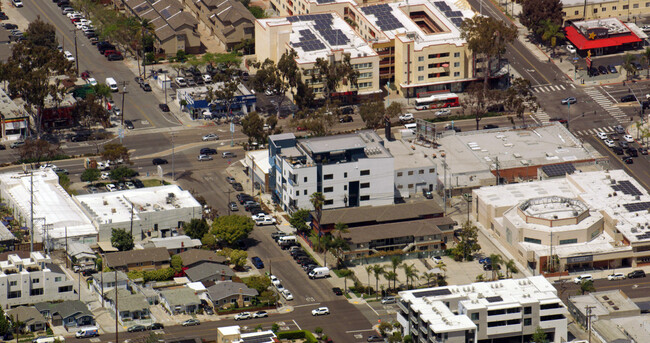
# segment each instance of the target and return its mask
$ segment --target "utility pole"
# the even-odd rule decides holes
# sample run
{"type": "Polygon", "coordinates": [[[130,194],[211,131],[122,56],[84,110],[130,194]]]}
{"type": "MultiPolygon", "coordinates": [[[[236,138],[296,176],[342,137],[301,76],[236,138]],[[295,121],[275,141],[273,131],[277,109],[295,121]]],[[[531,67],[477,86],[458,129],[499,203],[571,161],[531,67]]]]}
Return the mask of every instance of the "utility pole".
{"type": "Polygon", "coordinates": [[[585,305],[587,320],[588,339],[588,343],[591,343],[591,331],[592,333],[591,326],[591,312],[594,307],[595,309],[595,306],[591,306],[587,305],[586,307],[585,305]]]}
{"type": "Polygon", "coordinates": [[[233,190],[229,189],[227,190],[228,196],[228,203],[229,201],[227,208],[228,206],[228,215],[231,215],[231,209],[230,207],[231,197],[230,195],[232,191],[233,190]]]}
{"type": "Polygon", "coordinates": [[[171,132],[172,151],[172,181],[176,180],[175,179],[174,158],[174,132],[171,132]]]}
{"type": "Polygon", "coordinates": [[[127,81],[122,81],[122,90],[121,95],[122,93],[121,114],[121,125],[123,130],[124,128],[124,114],[125,110],[124,106],[125,94],[127,93],[126,86],[127,86],[129,82],[127,81]]]}
{"type": "Polygon", "coordinates": [[[30,237],[30,253],[33,253],[34,235],[34,201],[33,196],[34,192],[33,187],[33,168],[30,172],[30,230],[31,228],[30,237]]]}
{"type": "Polygon", "coordinates": [[[447,167],[446,156],[447,155],[443,156],[443,169],[444,167],[443,174],[443,193],[444,211],[444,215],[447,215],[447,197],[446,186],[447,180],[446,175],[447,167]]]}
{"type": "Polygon", "coordinates": [[[74,39],[75,55],[75,59],[77,74],[78,75],[80,74],[79,67],[79,62],[77,44],[77,31],[76,27],[72,30],[74,33],[74,39]]]}
{"type": "Polygon", "coordinates": [[[495,157],[496,177],[496,185],[500,185],[500,173],[499,169],[500,165],[499,164],[498,157],[499,156],[495,157]]]}
{"type": "Polygon", "coordinates": [[[131,205],[130,227],[131,236],[133,237],[133,222],[134,208],[134,204],[135,203],[131,202],[132,207],[131,205]]]}
{"type": "Polygon", "coordinates": [[[118,334],[118,319],[119,315],[118,298],[118,284],[117,273],[117,269],[115,269],[114,273],[115,299],[115,341],[119,343],[118,334]]]}

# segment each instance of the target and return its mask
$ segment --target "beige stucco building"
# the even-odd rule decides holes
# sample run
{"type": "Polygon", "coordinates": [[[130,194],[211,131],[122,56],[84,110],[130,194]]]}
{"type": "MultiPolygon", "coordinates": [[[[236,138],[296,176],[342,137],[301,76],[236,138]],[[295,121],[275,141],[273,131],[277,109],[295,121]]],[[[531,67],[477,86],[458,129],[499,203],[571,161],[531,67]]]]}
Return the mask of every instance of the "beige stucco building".
{"type": "Polygon", "coordinates": [[[613,17],[617,17],[627,21],[634,20],[637,18],[646,16],[650,14],[650,1],[646,0],[562,0],[563,12],[564,21],[581,20],[587,20],[613,17]]]}

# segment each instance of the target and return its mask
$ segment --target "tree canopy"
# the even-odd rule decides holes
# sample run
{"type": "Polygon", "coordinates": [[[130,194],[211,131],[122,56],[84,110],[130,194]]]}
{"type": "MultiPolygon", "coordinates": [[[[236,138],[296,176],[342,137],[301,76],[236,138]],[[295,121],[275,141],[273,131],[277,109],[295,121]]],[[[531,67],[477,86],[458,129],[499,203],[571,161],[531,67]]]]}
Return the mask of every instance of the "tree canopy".
{"type": "Polygon", "coordinates": [[[116,248],[120,251],[127,251],[132,250],[134,246],[134,242],[132,234],[124,229],[112,229],[111,242],[112,246],[116,248]]]}
{"type": "Polygon", "coordinates": [[[112,180],[120,181],[124,181],[125,179],[134,177],[137,174],[135,170],[132,169],[125,166],[120,166],[110,171],[109,176],[112,180]]]}
{"type": "Polygon", "coordinates": [[[547,20],[557,25],[562,25],[563,20],[562,9],[562,5],[560,0],[524,0],[522,4],[522,11],[520,17],[519,17],[522,24],[528,28],[532,32],[537,33],[542,26],[542,21],[547,20]]]}
{"type": "Polygon", "coordinates": [[[209,232],[209,226],[205,220],[206,219],[199,219],[195,218],[183,224],[183,232],[188,236],[193,239],[202,239],[205,235],[205,234],[209,232]]]}
{"type": "Polygon", "coordinates": [[[119,143],[108,143],[103,146],[103,150],[101,155],[104,160],[109,160],[114,162],[121,159],[125,163],[130,163],[130,153],[127,148],[123,145],[119,143]]]}
{"type": "Polygon", "coordinates": [[[456,244],[452,249],[452,253],[455,259],[459,261],[468,260],[468,261],[472,259],[472,255],[480,250],[481,248],[478,242],[478,228],[474,225],[469,222],[465,222],[462,227],[458,236],[459,241],[456,244]]]}
{"type": "Polygon", "coordinates": [[[248,113],[242,120],[242,132],[248,136],[248,142],[251,143],[254,141],[258,143],[263,143],[266,138],[266,134],[264,130],[264,123],[262,119],[257,112],[253,111],[248,113]]]}
{"type": "Polygon", "coordinates": [[[101,174],[101,173],[98,169],[94,168],[88,168],[83,171],[80,177],[81,181],[92,183],[96,181],[100,178],[101,174]]]}
{"type": "Polygon", "coordinates": [[[300,209],[292,213],[289,222],[293,228],[294,228],[299,232],[306,232],[309,230],[309,226],[307,225],[310,215],[310,211],[306,209],[300,209]]]}
{"type": "Polygon", "coordinates": [[[247,237],[253,229],[254,223],[250,217],[235,215],[230,215],[228,216],[221,216],[214,221],[210,233],[215,237],[217,242],[230,247],[234,246],[247,237]]]}

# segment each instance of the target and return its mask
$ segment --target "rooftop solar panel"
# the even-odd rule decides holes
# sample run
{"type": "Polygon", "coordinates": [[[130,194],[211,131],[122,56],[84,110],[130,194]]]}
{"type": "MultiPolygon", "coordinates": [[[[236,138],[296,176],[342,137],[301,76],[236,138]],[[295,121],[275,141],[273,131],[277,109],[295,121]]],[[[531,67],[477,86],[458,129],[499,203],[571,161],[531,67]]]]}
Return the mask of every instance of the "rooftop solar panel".
{"type": "Polygon", "coordinates": [[[630,181],[624,180],[626,181],[621,181],[617,184],[619,185],[614,185],[613,184],[612,189],[616,191],[620,191],[624,193],[624,194],[636,196],[637,195],[642,195],[642,194],[630,181]]]}
{"type": "Polygon", "coordinates": [[[548,165],[542,166],[542,170],[546,175],[550,177],[554,177],[563,176],[567,174],[572,174],[576,170],[573,164],[568,163],[570,164],[566,164],[548,165]]]}
{"type": "Polygon", "coordinates": [[[502,297],[500,296],[492,296],[490,297],[486,297],[485,299],[490,303],[503,301],[502,297]]]}
{"type": "Polygon", "coordinates": [[[412,293],[414,297],[419,298],[429,296],[433,296],[448,295],[452,294],[450,290],[446,288],[441,288],[437,289],[434,289],[416,292],[412,293]]]}
{"type": "Polygon", "coordinates": [[[650,207],[650,202],[641,202],[637,203],[633,203],[623,204],[623,205],[629,213],[630,212],[636,212],[648,210],[650,207]]]}

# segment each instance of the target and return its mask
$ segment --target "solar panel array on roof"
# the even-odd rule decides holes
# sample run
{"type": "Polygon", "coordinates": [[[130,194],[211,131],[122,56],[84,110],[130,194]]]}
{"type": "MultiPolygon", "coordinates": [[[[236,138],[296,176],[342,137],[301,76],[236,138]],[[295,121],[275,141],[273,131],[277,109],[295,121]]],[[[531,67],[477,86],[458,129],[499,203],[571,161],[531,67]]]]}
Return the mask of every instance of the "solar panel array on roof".
{"type": "Polygon", "coordinates": [[[566,164],[548,165],[542,166],[542,170],[547,176],[552,177],[563,176],[567,174],[571,174],[575,172],[576,168],[572,164],[568,163],[570,164],[566,164]]]}
{"type": "MultiPolygon", "coordinates": [[[[328,14],[321,14],[303,15],[287,18],[290,22],[307,21],[313,21],[314,25],[313,28],[318,31],[325,40],[332,46],[349,44],[349,38],[344,34],[342,30],[332,28],[333,18],[331,14],[327,13],[328,14]]],[[[300,30],[299,32],[301,36],[298,44],[292,44],[296,47],[302,47],[304,51],[312,51],[326,48],[324,44],[309,30],[300,30]]]]}
{"type": "Polygon", "coordinates": [[[638,235],[636,235],[637,239],[642,240],[650,238],[650,232],[646,232],[646,233],[638,235]]]}
{"type": "Polygon", "coordinates": [[[612,190],[624,192],[622,193],[635,196],[638,195],[642,195],[642,194],[630,181],[624,180],[626,181],[621,181],[616,185],[612,185],[612,190]]]}
{"type": "Polygon", "coordinates": [[[303,30],[299,30],[300,37],[299,38],[299,42],[293,44],[294,47],[298,47],[302,48],[305,52],[319,50],[325,48],[325,45],[317,38],[313,32],[307,29],[303,30]]]}
{"type": "Polygon", "coordinates": [[[491,303],[503,301],[502,297],[500,296],[493,296],[489,297],[484,298],[489,302],[491,303]]]}
{"type": "Polygon", "coordinates": [[[393,29],[403,28],[403,26],[399,20],[392,14],[392,8],[387,4],[382,4],[378,5],[374,5],[361,8],[364,13],[370,15],[370,14],[374,15],[377,19],[376,24],[384,31],[395,30],[393,29]]]}
{"type": "Polygon", "coordinates": [[[336,0],[317,0],[317,3],[321,4],[330,3],[334,2],[336,0]]]}
{"type": "Polygon", "coordinates": [[[255,343],[268,342],[270,338],[272,338],[276,336],[270,332],[269,334],[257,335],[254,337],[248,337],[241,339],[241,343],[255,343]]]}
{"type": "Polygon", "coordinates": [[[151,7],[147,4],[142,4],[142,5],[135,7],[134,10],[137,13],[139,13],[150,8],[151,7]]]}
{"type": "Polygon", "coordinates": [[[446,2],[442,1],[437,1],[433,3],[439,10],[444,11],[450,11],[451,9],[446,2]]]}
{"type": "Polygon", "coordinates": [[[623,205],[626,209],[629,212],[633,212],[644,211],[650,208],[650,202],[641,202],[637,203],[633,203],[623,204],[623,205]]]}
{"type": "Polygon", "coordinates": [[[433,296],[448,295],[452,294],[450,290],[446,288],[440,288],[442,289],[437,289],[421,291],[412,293],[414,297],[419,298],[429,296],[433,296]]]}
{"type": "Polygon", "coordinates": [[[460,28],[460,27],[464,20],[464,18],[450,18],[450,19],[454,25],[455,25],[460,28]]]}

